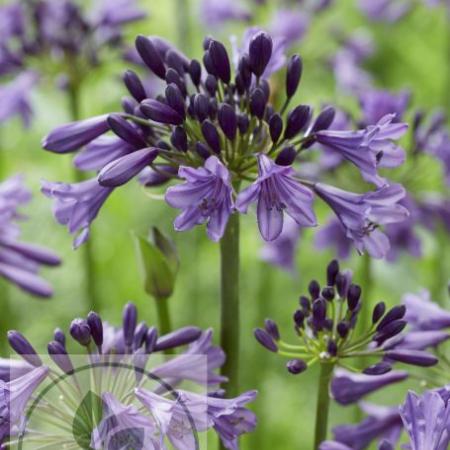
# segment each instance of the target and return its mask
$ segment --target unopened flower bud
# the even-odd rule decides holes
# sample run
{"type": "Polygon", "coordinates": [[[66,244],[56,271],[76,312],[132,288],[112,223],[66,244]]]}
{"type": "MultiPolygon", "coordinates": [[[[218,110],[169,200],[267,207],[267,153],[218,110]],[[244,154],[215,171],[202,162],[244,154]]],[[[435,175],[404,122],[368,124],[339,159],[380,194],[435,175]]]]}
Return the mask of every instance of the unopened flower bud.
{"type": "Polygon", "coordinates": [[[83,346],[88,346],[91,341],[91,333],[90,328],[86,320],[79,318],[72,320],[69,331],[74,340],[83,346]]]}
{"type": "Polygon", "coordinates": [[[302,360],[298,359],[289,360],[286,366],[288,371],[292,374],[297,375],[305,371],[308,367],[306,362],[302,360]]]}
{"type": "Polygon", "coordinates": [[[293,55],[290,59],[288,63],[286,75],[286,94],[289,99],[294,96],[300,82],[302,73],[302,61],[299,55],[293,55]]]}
{"type": "Polygon", "coordinates": [[[7,334],[8,341],[13,350],[18,354],[26,361],[32,365],[38,367],[42,365],[42,361],[31,344],[29,342],[21,333],[15,330],[10,330],[7,334]]]}
{"type": "Polygon", "coordinates": [[[254,330],[254,335],[257,341],[264,347],[268,350],[275,353],[279,350],[271,335],[263,329],[258,328],[254,330]]]}
{"type": "Polygon", "coordinates": [[[261,31],[256,34],[251,40],[249,47],[249,61],[250,67],[253,73],[259,78],[264,72],[270,60],[272,54],[273,44],[271,37],[265,32],[261,31]]]}

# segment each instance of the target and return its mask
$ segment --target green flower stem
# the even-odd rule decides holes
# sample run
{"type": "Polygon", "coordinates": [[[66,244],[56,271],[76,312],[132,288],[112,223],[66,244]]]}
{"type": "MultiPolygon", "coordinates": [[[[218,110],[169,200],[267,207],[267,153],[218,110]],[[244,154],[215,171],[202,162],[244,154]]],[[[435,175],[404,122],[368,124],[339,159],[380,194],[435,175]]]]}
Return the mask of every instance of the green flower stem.
{"type": "MultiPolygon", "coordinates": [[[[101,305],[100,299],[98,294],[96,291],[96,267],[94,255],[92,230],[91,232],[90,238],[85,242],[80,250],[82,254],[84,272],[85,290],[87,309],[100,313],[101,305]]],[[[68,96],[70,113],[72,121],[76,121],[80,119],[80,87],[79,83],[72,83],[68,89],[68,96]]],[[[77,169],[73,167],[73,177],[76,182],[81,182],[86,179],[83,173],[77,169]]]]}
{"type": "Polygon", "coordinates": [[[166,334],[172,331],[171,320],[169,310],[169,301],[168,303],[169,298],[155,298],[155,302],[157,311],[159,329],[158,330],[161,335],[166,334]]]}
{"type": "Polygon", "coordinates": [[[448,235],[443,224],[439,223],[436,228],[436,249],[433,263],[434,273],[434,277],[431,292],[433,301],[444,307],[448,307],[447,297],[445,293],[448,284],[450,280],[448,276],[448,268],[446,263],[447,259],[448,243],[447,245],[448,235]]]}
{"type": "Polygon", "coordinates": [[[222,368],[222,374],[230,380],[225,387],[230,398],[238,395],[239,385],[239,356],[240,352],[239,343],[240,322],[239,297],[239,214],[232,214],[227,225],[224,235],[220,243],[221,267],[221,346],[227,356],[226,361],[222,368]]]}
{"type": "Polygon", "coordinates": [[[318,393],[316,414],[314,450],[318,450],[319,446],[327,437],[328,421],[330,402],[329,387],[334,368],[334,363],[330,363],[322,362],[320,365],[320,369],[318,393]]]}
{"type": "Polygon", "coordinates": [[[363,332],[371,327],[372,299],[373,277],[373,267],[372,260],[369,254],[365,253],[362,257],[361,275],[360,276],[362,291],[362,301],[364,302],[358,317],[358,330],[360,333],[363,332]]]}

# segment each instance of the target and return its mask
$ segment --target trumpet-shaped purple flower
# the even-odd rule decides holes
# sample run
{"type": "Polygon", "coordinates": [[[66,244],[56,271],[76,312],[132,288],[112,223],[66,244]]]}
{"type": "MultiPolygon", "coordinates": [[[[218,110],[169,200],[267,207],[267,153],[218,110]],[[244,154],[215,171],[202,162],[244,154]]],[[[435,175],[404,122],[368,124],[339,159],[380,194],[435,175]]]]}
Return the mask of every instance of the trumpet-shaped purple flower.
{"type": "Polygon", "coordinates": [[[63,225],[67,225],[70,233],[73,234],[77,233],[73,244],[76,249],[89,238],[89,228],[92,222],[96,217],[100,209],[113,190],[113,188],[100,186],[95,178],[78,183],[70,184],[60,183],[42,182],[42,191],[46,196],[55,200],[53,210],[56,220],[63,225]]]}
{"type": "Polygon", "coordinates": [[[363,116],[363,123],[367,125],[376,123],[387,115],[395,114],[394,121],[399,122],[402,118],[410,102],[410,92],[405,90],[395,94],[388,91],[380,90],[367,90],[369,91],[364,91],[359,94],[359,100],[363,116]]]}
{"type": "Polygon", "coordinates": [[[25,361],[21,360],[8,359],[4,358],[0,358],[0,381],[8,382],[24,375],[34,368],[31,365],[25,361]]]}
{"type": "Polygon", "coordinates": [[[373,441],[377,439],[381,441],[386,440],[395,445],[399,440],[402,429],[402,422],[397,407],[386,407],[362,402],[360,405],[361,409],[369,416],[359,423],[354,425],[339,425],[333,429],[333,434],[336,441],[354,450],[361,450],[366,448],[373,441]]]}
{"type": "Polygon", "coordinates": [[[450,408],[438,392],[434,391],[427,391],[420,397],[413,392],[409,391],[405,402],[400,408],[400,414],[407,432],[410,438],[410,446],[411,450],[443,450],[447,449],[450,442],[450,408]]]}
{"type": "Polygon", "coordinates": [[[328,204],[335,213],[345,230],[346,236],[354,241],[356,247],[359,252],[367,251],[373,258],[383,258],[389,250],[389,239],[382,233],[378,227],[385,224],[400,222],[408,217],[408,210],[398,203],[406,193],[400,185],[384,186],[376,191],[365,194],[356,194],[321,184],[316,184],[314,188],[316,193],[328,204]]]}
{"type": "Polygon", "coordinates": [[[38,386],[44,381],[48,374],[48,367],[44,366],[40,366],[32,370],[20,377],[6,383],[0,380],[0,415],[2,418],[2,422],[0,425],[0,442],[3,442],[4,438],[8,436],[12,427],[21,426],[28,401],[38,386]]]}
{"type": "Polygon", "coordinates": [[[450,312],[447,311],[441,308],[431,300],[429,292],[425,290],[418,294],[405,294],[402,300],[403,304],[407,307],[405,317],[413,330],[422,331],[440,330],[446,328],[450,328],[450,312]]]}
{"type": "Polygon", "coordinates": [[[251,203],[257,201],[257,212],[259,229],[264,240],[273,241],[281,234],[283,227],[283,210],[292,217],[299,226],[316,226],[316,218],[312,208],[313,196],[311,191],[294,178],[295,172],[291,167],[278,165],[265,155],[258,155],[259,178],[250,186],[239,193],[236,202],[236,208],[242,213],[246,213],[251,203]]]}
{"type": "Polygon", "coordinates": [[[335,400],[342,405],[346,405],[354,403],[358,401],[363,397],[384,387],[404,380],[408,377],[408,373],[403,371],[392,371],[383,375],[376,376],[361,374],[355,374],[342,369],[337,369],[331,384],[331,392],[335,400]]]}
{"type": "Polygon", "coordinates": [[[187,181],[183,184],[171,187],[167,191],[165,197],[168,204],[175,208],[183,209],[182,213],[176,219],[174,223],[176,231],[182,231],[190,229],[195,226],[207,222],[207,232],[210,239],[217,241],[222,237],[233,206],[231,179],[227,168],[214,156],[210,156],[206,161],[203,167],[197,169],[186,167],[180,167],[178,175],[187,181]]]}

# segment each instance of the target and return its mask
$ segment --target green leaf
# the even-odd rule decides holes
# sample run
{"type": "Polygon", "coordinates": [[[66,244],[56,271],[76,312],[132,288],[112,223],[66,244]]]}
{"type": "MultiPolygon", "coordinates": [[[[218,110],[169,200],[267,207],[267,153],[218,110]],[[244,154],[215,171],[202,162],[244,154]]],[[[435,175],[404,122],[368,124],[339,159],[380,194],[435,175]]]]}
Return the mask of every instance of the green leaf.
{"type": "Polygon", "coordinates": [[[141,236],[135,236],[136,249],[138,257],[139,267],[144,283],[144,288],[147,293],[157,298],[166,298],[171,296],[174,290],[175,278],[175,273],[173,269],[173,265],[161,250],[150,241],[141,236]]]}
{"type": "Polygon", "coordinates": [[[74,419],[72,423],[72,431],[74,438],[79,446],[83,449],[92,450],[90,446],[91,438],[93,430],[96,428],[101,419],[103,407],[102,399],[96,394],[91,391],[89,391],[83,399],[76,411],[74,419]]]}
{"type": "Polygon", "coordinates": [[[156,227],[152,227],[150,235],[150,241],[154,243],[157,248],[164,254],[171,269],[174,276],[178,272],[179,264],[179,260],[177,251],[174,242],[166,236],[156,227]]]}

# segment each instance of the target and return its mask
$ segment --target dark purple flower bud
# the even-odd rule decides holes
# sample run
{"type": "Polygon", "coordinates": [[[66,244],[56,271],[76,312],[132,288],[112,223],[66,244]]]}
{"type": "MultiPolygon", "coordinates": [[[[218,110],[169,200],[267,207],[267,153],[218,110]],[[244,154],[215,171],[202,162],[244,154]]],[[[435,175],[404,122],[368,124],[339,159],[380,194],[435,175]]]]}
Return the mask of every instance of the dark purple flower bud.
{"type": "Polygon", "coordinates": [[[203,64],[208,74],[216,76],[216,69],[212,61],[212,59],[209,50],[206,50],[203,56],[203,64]]]}
{"type": "Polygon", "coordinates": [[[298,359],[294,359],[287,362],[286,366],[287,370],[292,374],[297,375],[305,371],[306,371],[307,367],[308,367],[305,361],[298,359]]]}
{"type": "Polygon", "coordinates": [[[338,293],[341,298],[345,298],[347,294],[348,288],[351,282],[351,278],[347,276],[343,273],[339,273],[336,277],[336,286],[338,293]]]}
{"type": "Polygon", "coordinates": [[[300,296],[299,301],[299,303],[303,310],[307,312],[310,311],[311,308],[311,304],[309,299],[305,296],[300,296]]]}
{"type": "Polygon", "coordinates": [[[332,301],[333,300],[335,296],[335,292],[334,288],[330,286],[327,286],[323,288],[321,292],[321,296],[326,300],[328,301],[332,301]]]}
{"type": "Polygon", "coordinates": [[[397,334],[401,333],[406,326],[407,322],[403,320],[394,320],[385,325],[382,330],[378,331],[375,335],[373,339],[375,341],[380,345],[390,338],[397,335],[397,334]]]}
{"type": "Polygon", "coordinates": [[[266,319],[265,322],[265,329],[270,336],[276,341],[280,340],[280,335],[279,330],[277,325],[274,321],[270,319],[266,319]]]}
{"type": "Polygon", "coordinates": [[[218,132],[216,128],[209,120],[205,120],[202,124],[201,128],[203,136],[209,146],[216,154],[220,154],[221,148],[220,137],[218,132]]]}
{"type": "Polygon", "coordinates": [[[147,147],[147,144],[136,128],[125,120],[120,114],[112,114],[108,116],[108,124],[112,131],[118,136],[126,142],[130,143],[132,145],[136,148],[142,148],[147,147]]]}
{"type": "Polygon", "coordinates": [[[339,264],[337,260],[333,260],[328,264],[327,269],[327,285],[330,286],[334,286],[335,282],[336,282],[336,278],[339,272],[339,264]]]}
{"type": "Polygon", "coordinates": [[[305,316],[304,311],[299,309],[294,313],[293,318],[295,323],[298,328],[303,328],[304,324],[305,316]]]}
{"type": "Polygon", "coordinates": [[[328,106],[320,112],[313,125],[310,133],[314,133],[319,131],[328,129],[331,125],[334,119],[335,115],[335,110],[332,106],[328,106]]]}
{"type": "Polygon", "coordinates": [[[233,107],[225,103],[220,105],[218,112],[218,120],[221,128],[226,137],[230,140],[234,140],[236,136],[237,128],[237,117],[235,111],[233,107]]]}
{"type": "Polygon", "coordinates": [[[136,350],[140,348],[144,343],[147,335],[148,327],[145,322],[142,322],[137,325],[134,336],[133,343],[133,349],[136,350]]]}
{"type": "Polygon", "coordinates": [[[320,294],[320,287],[319,283],[315,280],[313,280],[309,283],[308,290],[311,296],[312,300],[314,300],[318,298],[320,294]]]}
{"type": "Polygon", "coordinates": [[[40,358],[33,347],[25,337],[19,332],[15,330],[10,330],[7,334],[8,341],[12,349],[18,354],[26,361],[36,368],[42,365],[42,362],[40,358]]]}
{"type": "Polygon", "coordinates": [[[250,122],[248,117],[244,114],[239,114],[237,119],[238,121],[238,125],[239,131],[243,136],[248,130],[250,122]]]}
{"type": "Polygon", "coordinates": [[[393,444],[389,441],[385,439],[379,443],[378,450],[394,450],[394,448],[393,444]]]}
{"type": "Polygon", "coordinates": [[[199,155],[201,157],[206,160],[210,155],[211,157],[211,152],[206,145],[200,142],[197,142],[195,147],[197,152],[199,155]]]}
{"type": "Polygon", "coordinates": [[[103,323],[100,316],[96,312],[90,311],[87,317],[87,322],[89,326],[92,338],[98,348],[101,349],[103,342],[103,323]]]}
{"type": "Polygon", "coordinates": [[[211,98],[209,101],[209,116],[211,120],[215,120],[217,116],[218,110],[218,103],[216,98],[211,98]]]}
{"type": "Polygon", "coordinates": [[[133,99],[128,97],[124,97],[121,101],[122,108],[125,113],[132,115],[135,113],[135,110],[138,106],[137,102],[133,99]]]}
{"type": "Polygon", "coordinates": [[[252,78],[252,74],[249,61],[248,55],[243,55],[239,61],[238,68],[239,76],[243,85],[244,90],[248,90],[251,85],[252,78]]]}
{"type": "Polygon", "coordinates": [[[180,115],[183,119],[186,117],[185,108],[185,101],[183,96],[180,90],[176,84],[172,83],[166,87],[165,94],[167,100],[167,104],[180,115]]]}
{"type": "Polygon", "coordinates": [[[200,122],[203,122],[209,115],[209,99],[206,95],[202,94],[197,94],[194,98],[194,111],[197,118],[200,122]]]}
{"type": "Polygon", "coordinates": [[[361,288],[359,285],[351,284],[349,287],[347,294],[347,299],[348,307],[350,311],[354,311],[356,308],[360,299],[361,295],[361,288]]]}
{"type": "Polygon", "coordinates": [[[154,327],[150,327],[147,332],[145,338],[145,345],[146,353],[150,354],[151,353],[155,350],[158,338],[158,333],[156,328],[154,327]]]}
{"type": "Polygon", "coordinates": [[[286,128],[284,134],[285,139],[291,139],[297,135],[301,130],[307,126],[310,119],[311,110],[309,106],[305,105],[300,105],[290,111],[287,117],[287,121],[286,128]]]}
{"type": "Polygon", "coordinates": [[[254,330],[254,335],[257,341],[264,347],[268,350],[272,352],[278,352],[278,348],[271,335],[263,329],[258,328],[254,330]]]}
{"type": "MultiPolygon", "coordinates": [[[[264,79],[260,81],[259,88],[263,91],[266,104],[269,100],[270,96],[270,86],[268,81],[264,79]]],[[[273,107],[271,107],[272,109],[272,114],[273,112],[273,107]]]]}
{"type": "Polygon", "coordinates": [[[170,165],[158,165],[159,172],[151,169],[145,170],[139,176],[139,182],[143,185],[147,187],[153,187],[160,186],[168,182],[171,178],[176,176],[178,172],[178,168],[170,165]]]}
{"type": "Polygon", "coordinates": [[[406,309],[405,305],[397,305],[390,309],[383,319],[378,325],[376,329],[377,331],[381,331],[385,326],[394,321],[401,319],[405,316],[406,310],[406,309]]]}
{"type": "Polygon", "coordinates": [[[199,86],[199,85],[201,81],[201,65],[197,60],[193,59],[190,63],[189,69],[189,73],[192,81],[195,86],[199,86]]]}
{"type": "Polygon", "coordinates": [[[315,321],[320,323],[321,322],[325,319],[326,315],[326,304],[325,300],[321,298],[318,298],[313,302],[312,307],[312,314],[315,321]]]}
{"type": "Polygon", "coordinates": [[[293,55],[290,59],[288,63],[286,77],[286,94],[289,99],[296,94],[295,93],[299,85],[302,73],[303,63],[302,65],[302,60],[299,55],[293,55]]]}
{"type": "Polygon", "coordinates": [[[364,369],[363,373],[367,375],[382,375],[391,371],[392,367],[389,363],[385,362],[382,362],[375,364],[364,369]]]}
{"type": "Polygon", "coordinates": [[[171,50],[170,50],[166,53],[165,60],[165,61],[168,67],[174,69],[180,76],[184,76],[185,71],[184,66],[184,62],[181,58],[178,52],[171,50]]]}
{"type": "Polygon", "coordinates": [[[53,336],[55,341],[59,342],[64,348],[66,344],[66,338],[64,332],[59,328],[55,328],[53,336]]]}
{"type": "Polygon", "coordinates": [[[334,357],[336,356],[338,351],[338,347],[335,341],[334,340],[330,340],[327,345],[327,352],[330,356],[334,357]]]}
{"type": "Polygon", "coordinates": [[[64,346],[60,342],[56,341],[51,341],[47,347],[48,353],[51,358],[55,363],[64,373],[69,374],[74,374],[74,368],[71,360],[64,346]]]}
{"type": "Polygon", "coordinates": [[[132,152],[115,160],[114,160],[106,165],[100,172],[98,176],[98,181],[100,185],[107,187],[116,187],[124,184],[137,175],[146,167],[155,160],[158,155],[158,149],[154,148],[146,148],[132,152]]]}
{"type": "Polygon", "coordinates": [[[181,125],[183,122],[183,117],[175,110],[169,106],[157,100],[151,99],[147,99],[142,102],[140,108],[144,115],[149,118],[157,122],[165,124],[177,125],[181,125]]]}
{"type": "Polygon", "coordinates": [[[177,126],[173,131],[171,135],[171,142],[174,147],[178,150],[182,152],[186,152],[188,149],[188,140],[186,132],[183,127],[179,126],[177,126]]]}
{"type": "Polygon", "coordinates": [[[179,89],[183,96],[186,97],[187,93],[187,90],[186,85],[184,81],[180,76],[177,71],[171,68],[169,68],[166,73],[166,75],[165,79],[168,85],[171,84],[175,84],[179,89]]]}
{"type": "Polygon", "coordinates": [[[327,318],[324,320],[324,324],[323,326],[325,330],[331,331],[333,328],[334,322],[331,318],[327,318]]]}
{"type": "Polygon", "coordinates": [[[265,118],[265,120],[269,125],[270,121],[270,120],[275,113],[275,111],[274,107],[270,104],[269,103],[266,107],[265,118]]]}
{"type": "Polygon", "coordinates": [[[344,339],[347,337],[350,329],[348,322],[342,321],[338,323],[337,327],[337,331],[340,337],[344,339]]]}
{"type": "Polygon", "coordinates": [[[124,75],[123,78],[125,85],[130,93],[138,103],[147,98],[147,95],[145,89],[139,77],[135,72],[131,70],[127,70],[124,75]]]}
{"type": "Polygon", "coordinates": [[[294,147],[292,146],[287,146],[282,149],[278,155],[275,160],[275,163],[281,166],[289,166],[294,162],[297,155],[297,153],[294,147]]]}
{"type": "Polygon", "coordinates": [[[372,323],[375,324],[379,321],[384,314],[386,309],[386,306],[384,302],[380,302],[376,304],[373,310],[372,319],[372,323]]]}
{"type": "Polygon", "coordinates": [[[205,36],[202,43],[203,49],[205,51],[207,51],[208,50],[210,45],[213,40],[214,39],[210,36],[205,36]]]}
{"type": "Polygon", "coordinates": [[[91,333],[90,328],[86,320],[79,318],[72,320],[69,331],[74,340],[83,346],[88,346],[91,341],[91,333]]]}
{"type": "Polygon", "coordinates": [[[257,88],[252,91],[250,98],[250,108],[251,114],[255,116],[261,120],[264,116],[265,109],[266,103],[266,99],[264,93],[261,88],[257,88]]]}
{"type": "Polygon", "coordinates": [[[161,58],[159,53],[155,47],[150,39],[144,36],[140,35],[136,38],[135,46],[141,58],[145,64],[149,67],[151,71],[161,79],[165,79],[166,70],[164,64],[163,60],[161,58]]]}
{"type": "Polygon", "coordinates": [[[159,338],[155,347],[155,351],[161,351],[166,350],[180,346],[187,345],[197,340],[201,336],[202,332],[199,328],[191,326],[187,326],[165,335],[159,338]]]}
{"type": "Polygon", "coordinates": [[[210,74],[209,74],[206,79],[205,82],[205,87],[208,93],[213,97],[215,96],[217,89],[217,79],[214,75],[210,74]]]}
{"type": "Polygon", "coordinates": [[[125,305],[123,312],[123,317],[122,324],[124,341],[127,348],[131,348],[133,343],[134,335],[137,323],[137,307],[132,303],[130,302],[125,305]]]}
{"type": "Polygon", "coordinates": [[[407,350],[399,349],[397,350],[390,350],[385,352],[385,356],[390,359],[395,361],[417,366],[428,367],[436,365],[439,362],[437,357],[431,354],[424,351],[414,350],[407,350]]]}
{"type": "Polygon", "coordinates": [[[261,31],[254,36],[251,40],[249,46],[249,64],[252,71],[259,78],[264,72],[270,60],[272,54],[273,44],[271,37],[265,32],[261,31]]]}
{"type": "Polygon", "coordinates": [[[271,139],[275,145],[278,141],[281,135],[283,127],[283,121],[281,117],[278,113],[274,113],[271,117],[269,121],[269,127],[271,139]]]}
{"type": "Polygon", "coordinates": [[[214,67],[214,71],[218,78],[219,78],[226,84],[230,83],[231,75],[231,70],[229,58],[225,46],[220,42],[215,40],[211,40],[209,47],[209,54],[212,64],[214,67]]]}

